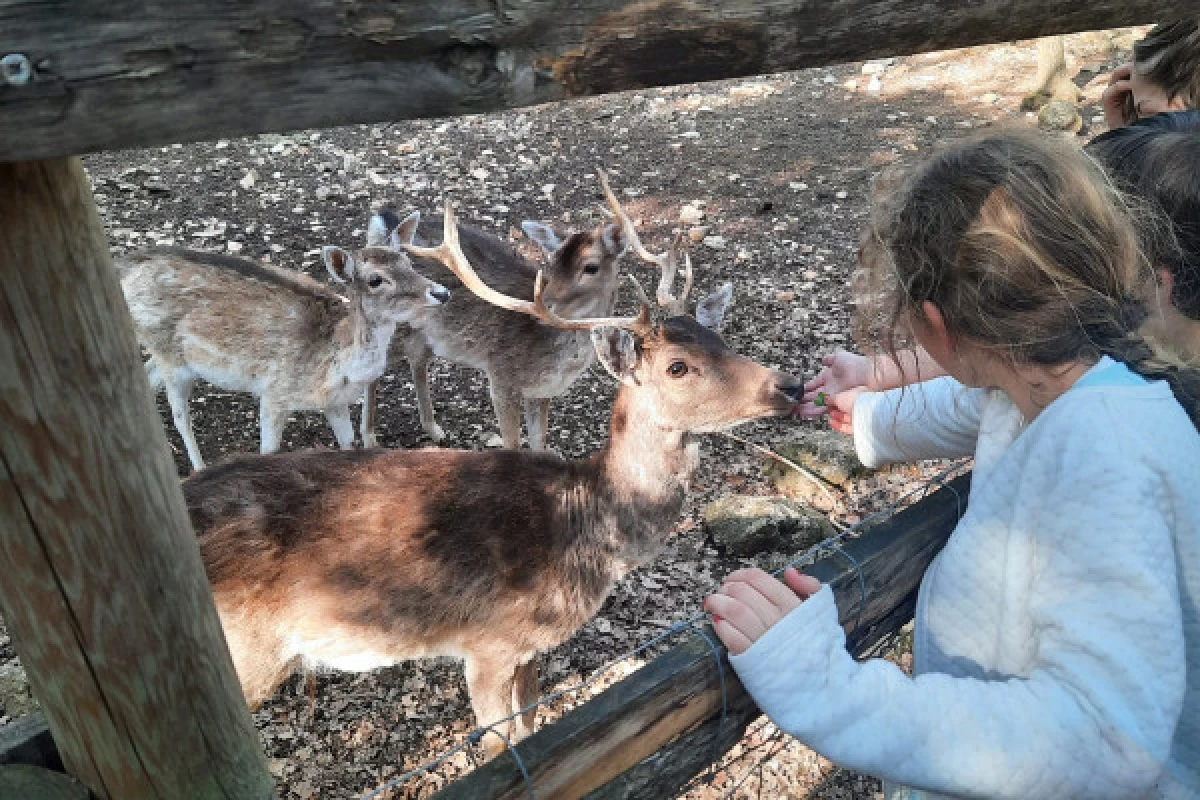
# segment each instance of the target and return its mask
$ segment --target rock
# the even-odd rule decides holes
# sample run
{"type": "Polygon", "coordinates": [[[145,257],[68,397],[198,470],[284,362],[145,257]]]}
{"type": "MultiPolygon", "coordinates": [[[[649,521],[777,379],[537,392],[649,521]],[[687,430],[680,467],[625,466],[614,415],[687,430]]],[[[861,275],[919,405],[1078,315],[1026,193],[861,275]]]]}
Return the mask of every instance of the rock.
{"type": "Polygon", "coordinates": [[[504,443],[502,437],[498,434],[493,433],[489,435],[486,434],[481,438],[485,447],[494,449],[503,447],[504,443]]]}
{"type": "Polygon", "coordinates": [[[695,244],[701,243],[706,237],[710,230],[710,226],[693,226],[688,231],[688,237],[691,242],[695,244]]]}
{"type": "Polygon", "coordinates": [[[1072,133],[1076,133],[1082,128],[1082,119],[1074,104],[1060,100],[1051,100],[1042,107],[1038,114],[1038,126],[1043,130],[1052,132],[1056,131],[1072,133]]]}
{"type": "MultiPolygon", "coordinates": [[[[844,486],[851,480],[866,474],[867,470],[858,459],[852,437],[831,430],[818,428],[797,427],[790,433],[786,442],[775,447],[775,452],[799,465],[807,468],[828,482],[837,486],[844,486]]],[[[768,463],[766,470],[773,480],[778,490],[791,497],[789,488],[799,482],[810,488],[811,482],[791,468],[773,460],[768,463]]]]}
{"type": "Polygon", "coordinates": [[[705,211],[693,205],[684,205],[680,212],[679,221],[681,225],[694,226],[702,222],[705,218],[705,211]]]}
{"type": "Polygon", "coordinates": [[[33,712],[39,707],[29,688],[27,676],[24,669],[17,665],[0,666],[0,715],[15,718],[25,716],[33,712]]]}
{"type": "Polygon", "coordinates": [[[731,495],[710,503],[704,510],[705,527],[715,544],[729,555],[748,556],[772,550],[795,552],[806,549],[833,534],[833,527],[824,516],[807,510],[787,498],[731,495]]]}
{"type": "Polygon", "coordinates": [[[994,92],[987,92],[979,97],[979,103],[987,105],[994,105],[999,99],[999,95],[994,92]]]}
{"type": "Polygon", "coordinates": [[[872,76],[867,86],[867,90],[871,92],[879,92],[882,88],[882,84],[878,77],[879,76],[872,76]]]}
{"type": "Polygon", "coordinates": [[[146,179],[141,186],[149,192],[155,194],[167,194],[171,191],[168,185],[160,179],[146,179]]]}
{"type": "Polygon", "coordinates": [[[258,173],[253,169],[249,169],[239,182],[239,184],[243,190],[248,190],[254,186],[258,179],[258,173]]]}
{"type": "Polygon", "coordinates": [[[708,236],[704,236],[702,240],[703,244],[711,249],[720,250],[726,249],[727,241],[723,236],[715,235],[708,236]]]}

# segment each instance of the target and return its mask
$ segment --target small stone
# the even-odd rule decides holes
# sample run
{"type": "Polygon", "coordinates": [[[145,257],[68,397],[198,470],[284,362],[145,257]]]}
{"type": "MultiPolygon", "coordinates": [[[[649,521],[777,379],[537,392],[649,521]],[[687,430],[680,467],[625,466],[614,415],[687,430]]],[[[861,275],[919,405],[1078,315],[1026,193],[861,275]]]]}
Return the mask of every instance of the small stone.
{"type": "Polygon", "coordinates": [[[501,448],[504,446],[503,440],[499,434],[493,433],[489,435],[484,434],[486,437],[483,442],[485,447],[494,449],[501,448]]]}
{"type": "Polygon", "coordinates": [[[152,193],[159,194],[165,194],[170,193],[170,189],[165,182],[157,179],[149,179],[143,182],[143,188],[152,193]]]}
{"type": "Polygon", "coordinates": [[[704,236],[702,241],[705,246],[715,250],[722,250],[726,248],[727,242],[725,237],[717,235],[704,236]]]}
{"type": "Polygon", "coordinates": [[[541,187],[541,193],[548,198],[553,195],[557,184],[546,184],[541,187]]]}
{"type": "Polygon", "coordinates": [[[1038,126],[1043,130],[1076,133],[1082,128],[1082,120],[1074,104],[1060,100],[1052,100],[1042,107],[1038,114],[1038,126]]]}
{"type": "Polygon", "coordinates": [[[882,84],[877,76],[873,76],[867,86],[867,90],[871,92],[879,92],[882,88],[882,84]]]}
{"type": "Polygon", "coordinates": [[[700,138],[700,132],[692,130],[694,131],[686,131],[680,134],[679,134],[681,138],[694,139],[700,138]]]}
{"type": "Polygon", "coordinates": [[[994,105],[999,99],[999,95],[993,92],[988,92],[979,97],[979,102],[986,105],[994,105]]]}
{"type": "Polygon", "coordinates": [[[239,182],[241,189],[248,190],[254,186],[258,179],[258,174],[256,170],[250,169],[244,175],[239,182]]]}
{"type": "Polygon", "coordinates": [[[789,182],[789,188],[794,191],[802,191],[808,189],[808,185],[803,182],[789,182]]]}
{"type": "Polygon", "coordinates": [[[330,196],[331,192],[330,188],[322,186],[316,189],[314,193],[315,197],[318,201],[324,201],[330,196]]]}
{"type": "Polygon", "coordinates": [[[477,168],[471,172],[472,177],[480,181],[484,181],[488,178],[489,174],[487,170],[482,168],[477,168]]]}
{"type": "Polygon", "coordinates": [[[688,239],[694,244],[699,244],[704,240],[710,230],[710,226],[693,226],[688,231],[688,239]]]}
{"type": "Polygon", "coordinates": [[[795,292],[791,291],[784,291],[776,293],[775,298],[776,302],[792,302],[795,298],[795,292]]]}
{"type": "Polygon", "coordinates": [[[227,251],[234,254],[239,253],[244,247],[243,243],[236,241],[228,241],[226,244],[227,251]]]}
{"type": "Polygon", "coordinates": [[[845,191],[839,191],[834,194],[837,199],[845,199],[848,197],[848,193],[845,191]]]}
{"type": "Polygon", "coordinates": [[[685,205],[680,212],[679,221],[681,225],[692,226],[697,225],[705,219],[705,211],[693,205],[685,205]]]}
{"type": "Polygon", "coordinates": [[[778,550],[794,552],[806,549],[832,535],[833,527],[824,516],[812,512],[787,498],[731,495],[709,504],[704,511],[704,524],[715,545],[729,555],[750,556],[767,551],[778,550]]]}
{"type": "Polygon", "coordinates": [[[25,716],[36,710],[39,706],[30,689],[26,672],[20,665],[10,664],[0,667],[0,716],[15,718],[25,716]]]}

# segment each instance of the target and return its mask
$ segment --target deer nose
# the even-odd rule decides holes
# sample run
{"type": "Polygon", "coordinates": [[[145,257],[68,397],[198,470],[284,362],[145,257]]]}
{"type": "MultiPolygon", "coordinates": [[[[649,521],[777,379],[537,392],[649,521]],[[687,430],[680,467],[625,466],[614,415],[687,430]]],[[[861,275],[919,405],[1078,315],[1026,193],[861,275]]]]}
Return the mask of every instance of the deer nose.
{"type": "Polygon", "coordinates": [[[803,384],[798,382],[779,383],[778,387],[779,391],[789,398],[793,402],[799,402],[803,396],[804,390],[803,384]]]}
{"type": "Polygon", "coordinates": [[[450,298],[450,292],[444,287],[438,284],[435,284],[428,289],[428,295],[435,304],[442,304],[447,302],[450,298]]]}

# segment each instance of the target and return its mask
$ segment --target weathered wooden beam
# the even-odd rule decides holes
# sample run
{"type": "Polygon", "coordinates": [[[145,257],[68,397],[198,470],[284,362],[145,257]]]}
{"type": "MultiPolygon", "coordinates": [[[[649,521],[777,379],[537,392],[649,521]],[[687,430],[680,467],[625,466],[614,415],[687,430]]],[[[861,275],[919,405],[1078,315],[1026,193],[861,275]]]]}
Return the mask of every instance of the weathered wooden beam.
{"type": "Polygon", "coordinates": [[[92,796],[84,785],[68,775],[43,768],[24,764],[8,766],[0,766],[0,796],[9,800],[89,800],[92,796]]]}
{"type": "Polygon", "coordinates": [[[0,57],[11,56],[7,85],[0,73],[0,162],[262,132],[487,111],[610,91],[719,79],[878,57],[1149,22],[1193,10],[1193,0],[988,0],[643,0],[413,0],[404,3],[375,0],[0,0],[0,57]]]}
{"type": "Polygon", "coordinates": [[[40,713],[34,713],[16,720],[0,727],[0,766],[11,764],[22,764],[41,767],[55,771],[63,771],[62,760],[45,719],[40,713]]]}
{"type": "Polygon", "coordinates": [[[100,798],[267,798],[273,794],[272,782],[224,640],[164,434],[146,380],[132,327],[82,164],[76,159],[0,165],[0,575],[0,609],[68,771],[100,798]]]}
{"type": "MultiPolygon", "coordinates": [[[[723,654],[719,671],[712,650],[702,638],[694,636],[517,746],[539,800],[626,800],[673,797],[679,789],[737,742],[748,725],[761,714],[741,685],[723,654]],[[722,719],[721,674],[725,682],[725,713],[722,719]]],[[[841,622],[850,635],[847,646],[857,655],[879,638],[883,622],[895,631],[911,617],[895,613],[898,608],[910,609],[914,593],[927,567],[945,543],[966,506],[970,476],[963,476],[847,543],[805,570],[834,588],[841,622]]],[[[436,800],[524,800],[528,795],[525,782],[511,754],[504,754],[436,795],[436,800]]],[[[716,641],[710,627],[704,631],[716,641]]]]}

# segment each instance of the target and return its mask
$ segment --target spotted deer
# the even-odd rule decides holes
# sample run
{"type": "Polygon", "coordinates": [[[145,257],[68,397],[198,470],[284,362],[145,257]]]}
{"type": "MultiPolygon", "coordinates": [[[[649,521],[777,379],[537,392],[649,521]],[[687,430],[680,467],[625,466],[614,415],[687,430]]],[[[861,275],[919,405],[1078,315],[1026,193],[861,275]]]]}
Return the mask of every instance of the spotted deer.
{"type": "MultiPolygon", "coordinates": [[[[236,457],[185,480],[183,490],[241,685],[251,706],[259,704],[299,665],[361,671],[424,656],[452,656],[464,659],[467,684],[477,724],[497,723],[532,703],[539,691],[534,656],[566,640],[594,615],[617,580],[660,554],[682,508],[698,459],[697,433],[718,431],[749,420],[787,414],[802,394],[802,381],[733,353],[716,332],[732,294],[727,289],[701,304],[701,320],[679,314],[652,325],[646,304],[635,318],[564,319],[546,303],[540,277],[532,300],[510,297],[489,287],[475,274],[460,247],[451,212],[447,209],[443,244],[436,249],[409,248],[416,256],[439,259],[485,300],[560,329],[587,333],[602,365],[619,381],[606,445],[588,459],[568,460],[545,450],[391,450],[323,451],[236,457]]],[[[529,711],[496,727],[510,739],[530,733],[534,714],[529,711]]],[[[487,737],[492,755],[503,748],[499,738],[487,737]]],[[[683,308],[682,298],[670,298],[671,310],[683,308]]]]}
{"type": "MultiPolygon", "coordinates": [[[[353,253],[330,245],[321,251],[329,274],[347,292],[345,297],[302,274],[246,259],[170,247],[145,250],[117,260],[122,286],[141,344],[151,355],[146,372],[154,388],[165,388],[176,427],[184,441],[193,469],[205,467],[192,430],[188,402],[194,382],[200,378],[224,389],[251,392],[260,398],[261,452],[268,453],[278,450],[288,413],[298,410],[323,410],[341,448],[352,447],[354,435],[348,404],[359,402],[367,385],[385,370],[387,350],[397,325],[414,319],[449,300],[449,291],[413,270],[408,256],[395,248],[369,247],[353,253]]],[[[403,226],[392,234],[396,244],[410,235],[403,226]]],[[[415,217],[404,224],[415,227],[415,217]]]]}
{"type": "MultiPolygon", "coordinates": [[[[594,351],[586,331],[556,328],[532,317],[487,303],[469,292],[456,292],[451,300],[435,314],[426,315],[419,324],[399,327],[388,363],[394,366],[406,358],[412,371],[422,427],[436,444],[445,437],[436,421],[429,388],[428,365],[435,356],[482,370],[487,374],[490,394],[505,448],[519,448],[522,412],[531,449],[542,449],[545,445],[551,400],[567,392],[580,375],[594,364],[594,351]]],[[[607,201],[618,221],[562,239],[548,225],[528,220],[521,225],[526,234],[544,250],[548,263],[543,273],[545,305],[564,317],[585,317],[611,314],[617,298],[620,257],[630,244],[641,257],[661,270],[659,298],[663,302],[662,286],[673,283],[676,266],[669,254],[655,255],[642,246],[634,226],[610,188],[606,175],[600,170],[599,179],[607,201]]],[[[531,299],[538,268],[504,241],[478,230],[462,225],[460,236],[463,250],[488,285],[516,298],[531,299]]],[[[361,435],[366,446],[375,445],[377,384],[372,383],[365,396],[361,435]]],[[[454,289],[459,280],[441,262],[416,256],[414,266],[421,273],[454,289]]],[[[368,227],[368,243],[379,244],[396,225],[395,213],[387,209],[374,214],[368,227]]],[[[422,221],[415,232],[427,243],[439,232],[443,221],[436,216],[422,221]]]]}

